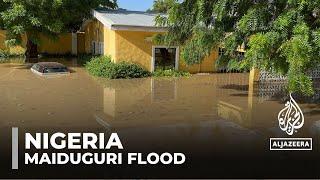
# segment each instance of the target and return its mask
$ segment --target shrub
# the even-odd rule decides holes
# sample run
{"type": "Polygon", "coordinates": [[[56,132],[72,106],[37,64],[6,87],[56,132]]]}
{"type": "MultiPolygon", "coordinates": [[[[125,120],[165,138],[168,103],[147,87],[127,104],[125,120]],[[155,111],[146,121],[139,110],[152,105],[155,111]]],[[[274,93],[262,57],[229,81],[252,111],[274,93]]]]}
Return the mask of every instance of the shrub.
{"type": "Polygon", "coordinates": [[[150,76],[150,73],[138,65],[136,64],[126,62],[114,63],[111,61],[111,57],[107,56],[103,56],[99,57],[94,57],[88,62],[87,62],[85,66],[89,73],[95,76],[108,78],[111,79],[121,79],[126,78],[124,79],[135,78],[139,78],[146,77],[150,76]]]}
{"type": "Polygon", "coordinates": [[[11,58],[13,57],[7,58],[1,58],[0,56],[0,63],[11,63],[20,64],[24,64],[25,63],[25,59],[21,57],[15,57],[11,58]]]}
{"type": "Polygon", "coordinates": [[[94,76],[102,77],[106,76],[106,71],[108,71],[111,67],[112,65],[111,58],[107,56],[102,56],[104,57],[95,57],[91,58],[91,60],[87,62],[85,66],[89,73],[93,75],[94,76]]]}
{"type": "Polygon", "coordinates": [[[10,55],[9,51],[0,49],[0,58],[8,58],[10,55]]]}
{"type": "Polygon", "coordinates": [[[179,71],[174,70],[170,69],[168,70],[156,70],[153,74],[154,77],[189,77],[192,75],[189,72],[179,71]]]}
{"type": "Polygon", "coordinates": [[[0,58],[4,58],[17,57],[23,57],[24,55],[24,49],[18,47],[14,47],[12,48],[4,49],[0,49],[0,58]]]}
{"type": "Polygon", "coordinates": [[[121,62],[117,64],[113,64],[112,68],[110,69],[109,78],[114,79],[123,79],[138,78],[147,77],[151,75],[151,74],[140,66],[136,64],[124,62],[121,62]]]}
{"type": "Polygon", "coordinates": [[[77,63],[82,66],[85,66],[92,58],[97,57],[89,54],[79,54],[77,57],[77,63]]]}

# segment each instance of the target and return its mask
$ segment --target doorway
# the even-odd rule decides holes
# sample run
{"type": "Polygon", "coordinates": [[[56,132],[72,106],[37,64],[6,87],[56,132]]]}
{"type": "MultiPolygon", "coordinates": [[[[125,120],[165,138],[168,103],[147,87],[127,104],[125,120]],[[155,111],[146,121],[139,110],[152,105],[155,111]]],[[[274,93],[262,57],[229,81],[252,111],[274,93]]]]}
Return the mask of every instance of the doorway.
{"type": "Polygon", "coordinates": [[[177,47],[169,47],[171,48],[166,47],[162,47],[156,46],[158,47],[153,47],[152,64],[152,70],[153,72],[157,70],[170,70],[168,69],[178,70],[179,54],[179,48],[177,47]]]}

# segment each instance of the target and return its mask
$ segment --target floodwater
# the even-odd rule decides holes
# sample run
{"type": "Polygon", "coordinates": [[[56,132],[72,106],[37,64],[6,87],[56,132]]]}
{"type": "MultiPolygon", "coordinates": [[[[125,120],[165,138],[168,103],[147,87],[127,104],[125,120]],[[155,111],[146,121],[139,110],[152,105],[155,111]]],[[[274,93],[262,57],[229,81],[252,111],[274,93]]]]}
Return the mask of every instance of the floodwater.
{"type": "MultiPolygon", "coordinates": [[[[71,61],[58,60],[68,66],[73,72],[69,75],[50,77],[41,77],[30,72],[30,64],[0,64],[0,111],[1,127],[16,127],[40,132],[51,131],[78,131],[89,132],[93,131],[106,132],[118,132],[125,148],[138,149],[143,144],[146,151],[168,151],[172,150],[179,151],[194,150],[202,153],[210,152],[212,148],[222,144],[226,147],[233,147],[237,145],[237,149],[268,149],[269,137],[288,137],[285,133],[279,129],[278,114],[283,108],[289,97],[283,90],[283,84],[276,83],[249,85],[249,73],[229,73],[205,75],[195,75],[189,78],[149,78],[125,80],[107,80],[90,76],[83,67],[78,66],[75,60],[71,61]]],[[[304,137],[313,137],[317,139],[320,133],[320,97],[317,93],[313,98],[303,98],[294,96],[304,114],[305,120],[305,126],[298,130],[297,136],[304,137]]]]}
{"type": "MultiPolygon", "coordinates": [[[[76,61],[66,61],[59,59],[49,59],[45,61],[59,61],[67,65],[73,72],[69,75],[42,77],[30,72],[30,64],[0,64],[0,117],[2,125],[9,126],[40,128],[107,128],[108,130],[129,132],[144,129],[151,132],[167,129],[174,131],[179,130],[183,131],[190,128],[190,134],[198,132],[202,127],[225,128],[231,131],[264,132],[282,133],[278,130],[278,114],[288,99],[288,94],[282,92],[283,85],[278,83],[263,84],[249,87],[248,73],[229,73],[206,75],[196,75],[190,78],[150,78],[123,80],[109,80],[90,76],[83,67],[77,65],[76,61]]],[[[305,101],[302,97],[297,100],[305,116],[307,131],[320,124],[320,115],[319,94],[305,101]]]]}

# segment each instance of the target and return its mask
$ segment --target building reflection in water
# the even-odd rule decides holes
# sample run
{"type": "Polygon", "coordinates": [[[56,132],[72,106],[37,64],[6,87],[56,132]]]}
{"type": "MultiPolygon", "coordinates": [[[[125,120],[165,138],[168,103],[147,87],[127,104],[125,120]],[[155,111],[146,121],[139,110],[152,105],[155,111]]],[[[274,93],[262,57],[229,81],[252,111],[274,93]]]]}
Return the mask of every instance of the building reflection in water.
{"type": "MultiPolygon", "coordinates": [[[[99,123],[111,130],[120,130],[133,131],[137,129],[152,132],[162,131],[163,128],[174,133],[182,133],[203,136],[214,135],[218,137],[217,133],[222,136],[230,135],[234,136],[241,135],[250,140],[254,137],[263,134],[267,136],[276,135],[286,135],[279,130],[277,117],[279,112],[284,106],[284,104],[288,97],[283,83],[255,84],[249,82],[248,74],[231,74],[217,74],[210,76],[202,76],[198,75],[190,78],[170,79],[157,79],[117,80],[109,80],[103,82],[103,112],[96,114],[96,118],[99,123]]],[[[301,107],[305,113],[305,116],[309,121],[306,126],[312,126],[312,123],[319,123],[319,107],[316,102],[319,102],[319,91],[313,98],[303,98],[296,96],[298,103],[301,102],[301,107]]],[[[310,129],[309,127],[303,132],[308,134],[310,129]]],[[[319,126],[315,127],[316,131],[319,132],[319,126]]]]}

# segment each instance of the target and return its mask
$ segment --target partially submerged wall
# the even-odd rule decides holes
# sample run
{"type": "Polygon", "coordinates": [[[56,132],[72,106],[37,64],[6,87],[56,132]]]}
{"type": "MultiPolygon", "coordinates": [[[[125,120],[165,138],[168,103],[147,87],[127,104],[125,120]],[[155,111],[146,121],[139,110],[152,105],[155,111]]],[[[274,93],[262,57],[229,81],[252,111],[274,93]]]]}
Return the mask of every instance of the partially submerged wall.
{"type": "MultiPolygon", "coordinates": [[[[116,62],[122,61],[126,61],[135,63],[140,65],[150,71],[152,70],[151,66],[152,60],[152,48],[154,45],[150,39],[159,32],[149,32],[127,31],[115,31],[116,35],[115,42],[116,53],[114,57],[116,62]]],[[[211,55],[205,58],[201,64],[189,66],[185,64],[183,59],[180,56],[179,61],[179,70],[186,71],[193,73],[206,72],[216,72],[215,63],[218,58],[218,50],[213,50],[211,55]]]]}
{"type": "MultiPolygon", "coordinates": [[[[40,45],[39,43],[38,49],[39,53],[49,54],[56,55],[60,55],[71,54],[72,52],[72,33],[61,33],[58,37],[54,38],[50,38],[44,35],[40,35],[40,45]]],[[[77,45],[77,50],[78,54],[80,54],[85,53],[84,34],[82,33],[77,33],[77,40],[78,38],[77,45]]],[[[24,53],[27,39],[25,35],[23,35],[22,38],[22,46],[10,47],[10,53],[14,53],[20,52],[24,53]]],[[[4,30],[0,30],[0,48],[1,50],[5,50],[9,49],[5,44],[6,36],[6,31],[4,30]]]]}
{"type": "Polygon", "coordinates": [[[38,47],[38,49],[39,53],[50,54],[71,54],[72,50],[72,34],[70,33],[62,33],[64,34],[60,34],[58,37],[54,38],[50,38],[46,36],[42,35],[40,35],[40,43],[38,47]]]}

